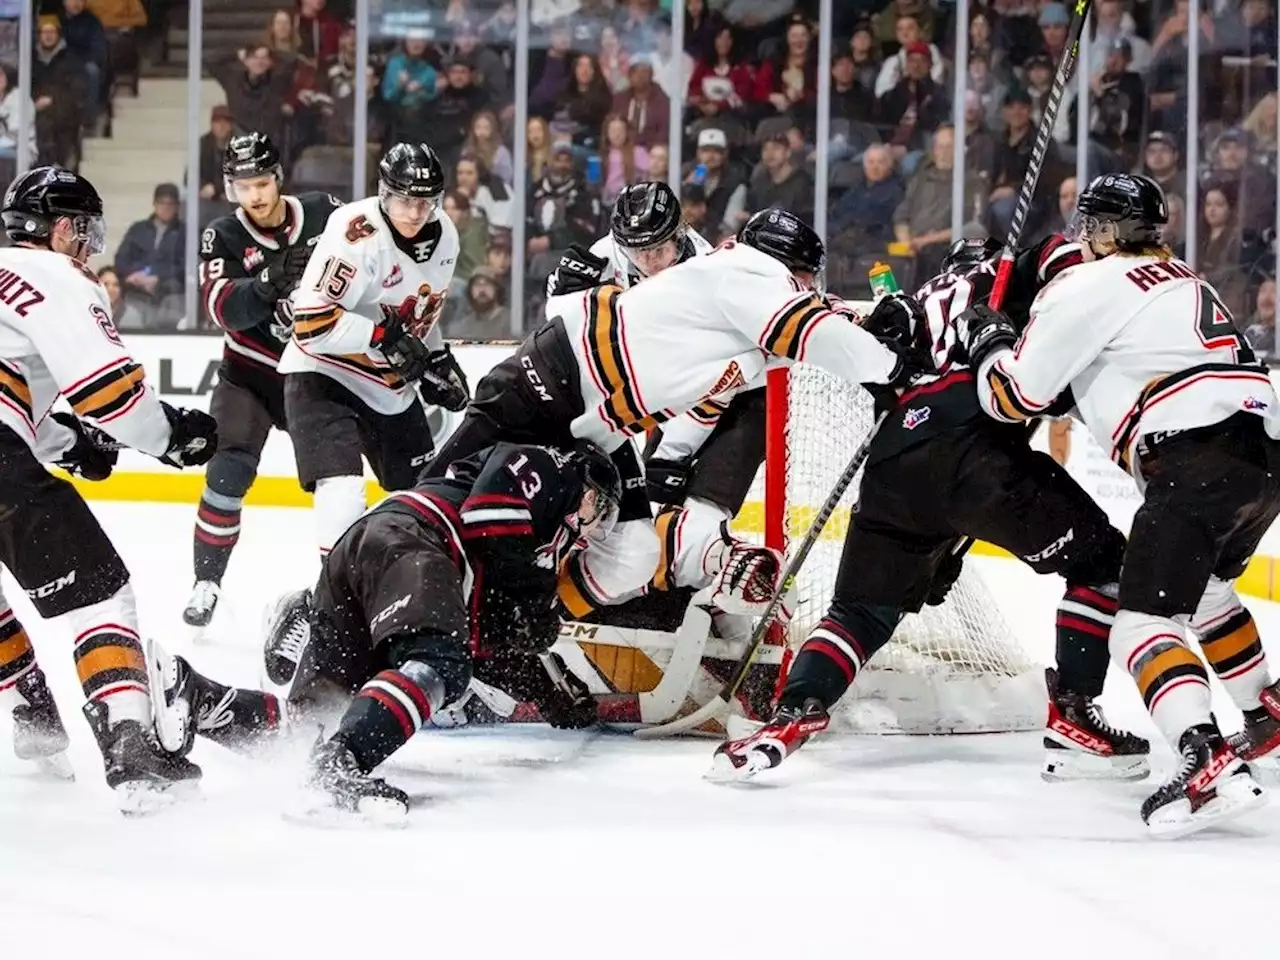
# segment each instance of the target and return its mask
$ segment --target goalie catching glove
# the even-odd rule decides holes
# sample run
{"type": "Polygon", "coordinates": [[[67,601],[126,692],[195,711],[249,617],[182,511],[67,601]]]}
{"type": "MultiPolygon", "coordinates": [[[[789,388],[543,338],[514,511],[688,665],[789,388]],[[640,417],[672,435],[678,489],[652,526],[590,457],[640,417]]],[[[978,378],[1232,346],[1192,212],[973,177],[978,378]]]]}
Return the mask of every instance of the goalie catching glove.
{"type": "Polygon", "coordinates": [[[604,283],[610,268],[609,260],[595,255],[581,245],[573,244],[564,253],[557,267],[548,278],[547,289],[547,298],[581,292],[599,286],[604,283]]]}
{"type": "MultiPolygon", "coordinates": [[[[762,614],[769,605],[780,586],[780,579],[785,566],[785,559],[781,551],[749,543],[732,537],[722,525],[721,539],[712,544],[704,558],[704,569],[713,573],[711,603],[728,614],[762,614]]],[[[783,625],[790,621],[794,612],[795,594],[793,585],[788,587],[776,614],[776,621],[783,625]]]]}

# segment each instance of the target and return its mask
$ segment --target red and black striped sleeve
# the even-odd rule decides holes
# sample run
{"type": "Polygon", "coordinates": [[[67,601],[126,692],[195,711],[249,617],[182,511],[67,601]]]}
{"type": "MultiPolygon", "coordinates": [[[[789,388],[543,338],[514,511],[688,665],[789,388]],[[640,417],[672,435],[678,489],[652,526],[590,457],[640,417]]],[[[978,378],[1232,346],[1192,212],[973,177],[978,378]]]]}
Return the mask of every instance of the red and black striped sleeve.
{"type": "MultiPolygon", "coordinates": [[[[271,323],[274,317],[274,301],[262,297],[255,286],[257,277],[249,275],[243,265],[244,250],[236,252],[229,234],[233,231],[243,232],[233,215],[217,219],[206,228],[201,239],[199,271],[201,300],[211,319],[226,330],[242,330],[271,323]]],[[[245,234],[243,245],[251,242],[245,234]]]]}

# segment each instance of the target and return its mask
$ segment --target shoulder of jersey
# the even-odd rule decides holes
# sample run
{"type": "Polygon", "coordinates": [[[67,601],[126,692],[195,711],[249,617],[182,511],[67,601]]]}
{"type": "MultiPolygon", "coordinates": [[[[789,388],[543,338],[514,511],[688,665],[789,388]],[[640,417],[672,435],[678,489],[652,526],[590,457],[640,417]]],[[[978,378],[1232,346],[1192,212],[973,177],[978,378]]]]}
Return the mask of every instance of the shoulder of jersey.
{"type": "Polygon", "coordinates": [[[42,293],[83,292],[82,283],[86,283],[96,290],[102,291],[101,283],[96,274],[90,267],[68,256],[48,250],[42,250],[13,247],[5,250],[5,255],[19,258],[22,264],[23,271],[47,278],[49,285],[42,293]]]}
{"type": "Polygon", "coordinates": [[[696,256],[701,256],[713,251],[715,247],[695,230],[689,229],[687,234],[691,241],[696,256]]]}
{"type": "Polygon", "coordinates": [[[338,198],[329,193],[321,191],[306,191],[295,196],[306,212],[321,214],[327,216],[345,205],[338,198]]]}
{"type": "Polygon", "coordinates": [[[752,247],[742,243],[735,243],[733,246],[720,252],[717,256],[724,256],[723,260],[717,261],[717,265],[723,265],[744,273],[788,279],[792,276],[790,270],[778,260],[752,247]]]}
{"type": "Polygon", "coordinates": [[[333,210],[326,227],[326,234],[338,233],[347,244],[354,246],[386,232],[387,228],[380,213],[379,201],[376,196],[343,205],[333,210]]]}

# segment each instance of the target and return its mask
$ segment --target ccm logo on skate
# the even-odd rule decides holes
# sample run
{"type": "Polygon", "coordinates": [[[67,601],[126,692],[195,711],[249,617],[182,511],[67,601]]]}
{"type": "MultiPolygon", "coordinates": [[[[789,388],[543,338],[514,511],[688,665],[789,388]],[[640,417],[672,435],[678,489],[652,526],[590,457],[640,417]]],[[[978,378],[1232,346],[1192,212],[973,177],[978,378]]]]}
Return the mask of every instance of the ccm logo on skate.
{"type": "Polygon", "coordinates": [[[411,594],[407,594],[392,603],[387,607],[374,616],[370,623],[371,630],[379,624],[399,611],[405,609],[408,605],[411,598],[411,594]]]}
{"type": "Polygon", "coordinates": [[[1189,786],[1193,792],[1202,792],[1238,758],[1229,748],[1223,748],[1216,752],[1205,767],[1190,779],[1189,786]]]}
{"type": "Polygon", "coordinates": [[[73,570],[67,574],[47,583],[25,591],[29,598],[35,599],[48,597],[75,583],[77,571],[73,570]]]}
{"type": "Polygon", "coordinates": [[[1102,755],[1109,755],[1112,751],[1111,745],[1102,739],[1094,737],[1086,732],[1058,718],[1054,718],[1049,726],[1052,731],[1061,735],[1067,739],[1095,753],[1102,755]]]}
{"type": "Polygon", "coordinates": [[[1025,557],[1025,560],[1032,563],[1049,558],[1058,552],[1074,539],[1074,528],[1070,528],[1063,536],[1056,540],[1043,550],[1039,552],[1025,557]]]}
{"type": "Polygon", "coordinates": [[[542,379],[538,373],[534,368],[531,358],[527,356],[520,357],[521,366],[524,368],[526,377],[542,401],[547,402],[551,402],[552,398],[542,379]]]}

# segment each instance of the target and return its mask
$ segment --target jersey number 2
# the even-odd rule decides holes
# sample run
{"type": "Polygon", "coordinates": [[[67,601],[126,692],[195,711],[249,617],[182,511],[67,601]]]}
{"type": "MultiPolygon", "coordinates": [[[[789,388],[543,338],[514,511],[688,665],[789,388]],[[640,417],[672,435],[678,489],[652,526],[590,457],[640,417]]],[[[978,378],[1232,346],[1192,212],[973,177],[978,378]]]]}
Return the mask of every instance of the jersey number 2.
{"type": "Polygon", "coordinates": [[[351,281],[355,278],[357,271],[356,267],[343,259],[336,257],[329,257],[325,263],[322,275],[315,285],[314,289],[324,294],[329,299],[333,301],[341,301],[349,288],[351,281]]]}
{"type": "Polygon", "coordinates": [[[1246,363],[1256,362],[1255,354],[1247,341],[1237,328],[1232,313],[1208,285],[1199,284],[1200,304],[1198,319],[1198,328],[1200,337],[1207,349],[1233,349],[1237,362],[1246,363]]]}

